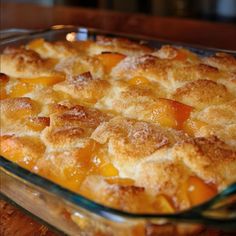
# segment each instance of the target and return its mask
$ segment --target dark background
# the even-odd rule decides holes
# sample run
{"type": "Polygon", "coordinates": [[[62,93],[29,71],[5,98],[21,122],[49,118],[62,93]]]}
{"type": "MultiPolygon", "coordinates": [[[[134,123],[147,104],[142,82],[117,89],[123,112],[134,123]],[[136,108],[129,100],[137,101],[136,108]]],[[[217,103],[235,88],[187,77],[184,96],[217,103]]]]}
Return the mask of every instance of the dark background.
{"type": "Polygon", "coordinates": [[[39,4],[48,6],[59,5],[77,6],[84,7],[92,8],[113,10],[122,12],[137,13],[162,16],[191,18],[196,19],[212,21],[236,23],[236,0],[36,0],[32,1],[28,0],[2,0],[9,2],[21,2],[39,4]]]}

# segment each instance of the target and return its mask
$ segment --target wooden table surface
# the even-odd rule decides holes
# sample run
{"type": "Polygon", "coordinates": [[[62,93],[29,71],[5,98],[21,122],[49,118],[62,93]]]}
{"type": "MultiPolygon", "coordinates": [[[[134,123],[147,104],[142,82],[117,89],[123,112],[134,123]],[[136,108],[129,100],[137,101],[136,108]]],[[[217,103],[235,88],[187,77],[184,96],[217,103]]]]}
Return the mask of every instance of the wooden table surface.
{"type": "MultiPolygon", "coordinates": [[[[95,10],[80,8],[74,8],[61,6],[51,7],[44,7],[36,5],[5,3],[1,3],[1,22],[0,29],[11,28],[26,28],[35,29],[48,27],[57,24],[71,24],[107,30],[115,32],[149,36],[156,38],[201,45],[204,46],[236,50],[236,26],[232,24],[205,22],[193,20],[172,18],[165,18],[154,16],[147,16],[139,14],[134,15],[102,10],[95,10]]],[[[35,221],[4,201],[0,201],[0,236],[46,235],[56,235],[45,227],[35,222],[35,221]]]]}
{"type": "Polygon", "coordinates": [[[236,50],[236,26],[232,24],[209,22],[185,19],[170,18],[166,18],[154,16],[149,16],[138,14],[135,15],[102,10],[94,10],[82,8],[74,8],[61,6],[49,7],[44,7],[35,5],[2,3],[1,6],[1,28],[8,28],[12,27],[29,28],[33,29],[38,28],[42,28],[57,24],[71,24],[108,30],[111,31],[144,35],[162,39],[172,40],[182,42],[202,45],[205,46],[236,50]]]}

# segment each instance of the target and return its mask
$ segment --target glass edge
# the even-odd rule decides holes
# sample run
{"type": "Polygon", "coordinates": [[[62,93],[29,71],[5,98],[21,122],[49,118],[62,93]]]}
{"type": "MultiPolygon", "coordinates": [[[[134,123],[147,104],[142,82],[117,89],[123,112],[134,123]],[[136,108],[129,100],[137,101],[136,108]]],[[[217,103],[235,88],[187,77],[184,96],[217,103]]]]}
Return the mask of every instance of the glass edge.
{"type": "Polygon", "coordinates": [[[42,224],[57,235],[60,236],[66,236],[66,234],[57,228],[47,222],[41,218],[40,218],[24,208],[18,204],[13,200],[4,194],[0,192],[0,200],[2,200],[8,203],[17,209],[18,209],[23,213],[31,218],[36,222],[40,224],[42,224]]]}
{"type": "Polygon", "coordinates": [[[230,186],[220,193],[214,198],[208,202],[193,208],[173,214],[140,214],[127,212],[108,207],[105,206],[88,199],[80,194],[73,192],[43,177],[29,171],[12,162],[1,156],[0,157],[0,170],[3,169],[3,171],[8,172],[37,188],[39,188],[52,194],[58,196],[71,204],[89,211],[110,220],[118,222],[122,222],[127,220],[127,218],[135,220],[141,220],[148,219],[152,220],[159,219],[165,219],[175,221],[179,221],[197,223],[202,223],[212,225],[223,225],[227,224],[235,223],[236,218],[231,220],[208,218],[201,214],[201,211],[208,209],[217,198],[224,198],[226,194],[228,196],[227,192],[232,194],[232,187],[234,195],[236,192],[236,184],[230,186]]]}
{"type": "Polygon", "coordinates": [[[221,48],[215,48],[196,44],[192,44],[176,41],[169,40],[157,37],[143,35],[141,34],[117,33],[117,32],[100,29],[93,28],[81,26],[71,25],[53,25],[52,27],[34,30],[26,29],[20,29],[14,28],[4,29],[5,31],[18,30],[19,30],[25,33],[23,33],[18,35],[14,35],[3,39],[0,39],[0,45],[3,43],[9,43],[13,41],[19,40],[26,39],[31,36],[36,36],[39,34],[48,33],[52,33],[58,31],[67,31],[71,30],[78,31],[82,31],[86,30],[88,33],[101,34],[106,34],[112,36],[120,37],[124,37],[132,39],[141,41],[143,40],[156,42],[160,44],[167,44],[188,48],[188,49],[200,54],[205,52],[212,53],[220,52],[229,53],[235,56],[236,56],[236,50],[232,50],[221,48]]]}

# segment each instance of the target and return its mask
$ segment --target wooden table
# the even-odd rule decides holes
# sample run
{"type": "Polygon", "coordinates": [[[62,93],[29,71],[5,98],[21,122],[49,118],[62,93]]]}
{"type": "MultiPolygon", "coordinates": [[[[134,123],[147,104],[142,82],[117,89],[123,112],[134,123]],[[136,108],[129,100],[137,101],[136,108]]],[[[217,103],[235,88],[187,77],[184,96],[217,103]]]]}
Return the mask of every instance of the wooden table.
{"type": "Polygon", "coordinates": [[[236,50],[236,26],[232,24],[208,22],[184,19],[170,18],[165,18],[154,16],[149,16],[138,14],[133,15],[129,14],[100,10],[95,10],[79,8],[74,8],[61,6],[51,7],[44,7],[35,5],[19,4],[21,5],[7,3],[7,4],[1,3],[1,28],[17,27],[24,28],[31,28],[31,29],[48,27],[55,24],[73,24],[81,26],[91,27],[111,31],[136,34],[149,36],[157,38],[171,40],[188,43],[197,44],[205,46],[236,50]]]}
{"type": "MultiPolygon", "coordinates": [[[[205,46],[236,50],[236,27],[232,24],[215,23],[191,20],[171,18],[164,18],[153,16],[147,16],[138,14],[134,15],[108,11],[77,8],[72,8],[60,6],[53,7],[45,7],[34,5],[6,3],[1,3],[1,29],[10,28],[28,28],[32,29],[49,27],[56,24],[70,24],[108,30],[109,31],[149,36],[161,39],[164,39],[205,46]]],[[[28,235],[55,235],[49,230],[41,225],[12,206],[3,201],[0,201],[1,220],[0,223],[1,230],[0,231],[1,236],[6,236],[17,235],[21,236],[28,235]]]]}

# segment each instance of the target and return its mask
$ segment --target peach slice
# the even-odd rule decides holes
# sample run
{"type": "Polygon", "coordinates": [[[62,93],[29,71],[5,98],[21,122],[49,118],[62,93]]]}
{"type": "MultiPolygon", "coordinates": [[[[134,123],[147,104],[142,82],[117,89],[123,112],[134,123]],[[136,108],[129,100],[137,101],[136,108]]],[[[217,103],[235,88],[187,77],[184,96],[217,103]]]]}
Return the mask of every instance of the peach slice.
{"type": "Polygon", "coordinates": [[[49,76],[45,76],[32,78],[20,78],[19,80],[24,83],[36,84],[40,84],[46,86],[54,85],[55,84],[65,80],[65,76],[63,75],[53,75],[49,76]]]}
{"type": "Polygon", "coordinates": [[[134,85],[141,85],[150,84],[149,80],[146,78],[142,76],[136,76],[132,78],[128,81],[129,84],[134,85]]]}
{"type": "Polygon", "coordinates": [[[158,196],[157,194],[154,204],[154,208],[160,213],[174,213],[175,211],[175,210],[168,198],[164,195],[163,194],[159,194],[158,196]]]}
{"type": "Polygon", "coordinates": [[[99,148],[99,144],[92,140],[90,140],[85,147],[63,153],[59,152],[52,153],[50,158],[47,161],[43,160],[38,163],[39,170],[38,173],[65,187],[74,191],[78,191],[81,184],[86,177],[90,174],[93,169],[94,165],[92,160],[99,148]]]}
{"type": "Polygon", "coordinates": [[[183,127],[184,122],[189,118],[190,114],[193,109],[192,107],[182,103],[175,101],[171,101],[171,104],[172,108],[174,111],[175,118],[177,122],[177,127],[178,129],[182,129],[183,127]]]}
{"type": "Polygon", "coordinates": [[[43,45],[45,42],[46,41],[42,38],[39,38],[35,39],[30,42],[29,41],[28,47],[29,49],[34,50],[39,49],[37,48],[43,47],[43,45]]]}
{"type": "Polygon", "coordinates": [[[35,87],[33,84],[23,83],[18,83],[12,87],[8,95],[9,95],[10,98],[19,97],[20,97],[28,93],[32,92],[35,87]]]}
{"type": "Polygon", "coordinates": [[[188,119],[193,108],[189,106],[182,103],[178,102],[168,99],[161,98],[156,101],[156,105],[153,110],[151,118],[152,121],[158,123],[162,126],[170,127],[178,129],[182,129],[184,122],[188,119]]]}
{"type": "Polygon", "coordinates": [[[187,187],[187,194],[192,205],[193,206],[200,204],[210,199],[216,195],[217,193],[217,187],[212,184],[208,184],[198,177],[194,176],[190,176],[187,182],[188,189],[187,187]]]}
{"type": "Polygon", "coordinates": [[[191,61],[197,61],[198,59],[198,58],[195,54],[188,51],[184,49],[179,49],[177,54],[174,59],[177,60],[184,61],[188,59],[191,61]]]}
{"type": "Polygon", "coordinates": [[[107,52],[109,53],[103,53],[95,56],[102,62],[102,63],[104,67],[106,73],[109,73],[112,69],[115,66],[122,60],[126,57],[125,55],[117,53],[113,53],[107,52]]]}
{"type": "Polygon", "coordinates": [[[109,177],[116,176],[120,173],[119,172],[111,163],[106,163],[108,164],[105,164],[100,167],[98,172],[100,172],[98,173],[105,177],[109,177]]]}

